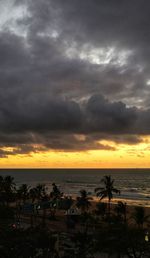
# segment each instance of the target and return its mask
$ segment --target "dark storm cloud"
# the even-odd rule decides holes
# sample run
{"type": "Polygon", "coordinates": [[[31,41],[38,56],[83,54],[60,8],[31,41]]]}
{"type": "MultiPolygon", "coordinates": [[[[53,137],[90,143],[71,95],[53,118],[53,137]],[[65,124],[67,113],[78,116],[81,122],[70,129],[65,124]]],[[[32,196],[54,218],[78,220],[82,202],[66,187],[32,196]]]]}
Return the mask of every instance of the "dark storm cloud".
{"type": "Polygon", "coordinates": [[[1,130],[12,132],[40,131],[40,130],[44,131],[51,130],[73,130],[71,131],[77,130],[81,122],[82,115],[78,104],[73,101],[65,101],[59,98],[55,98],[55,99],[40,95],[33,95],[26,99],[20,98],[19,100],[15,99],[9,100],[9,102],[0,104],[1,110],[1,119],[0,124],[1,130]],[[11,104],[11,109],[10,107],[11,104]]]}
{"type": "MultiPolygon", "coordinates": [[[[108,46],[112,44],[122,48],[123,47],[132,49],[135,51],[139,48],[145,51],[144,47],[148,47],[149,34],[149,30],[150,20],[149,19],[150,3],[145,1],[140,0],[126,1],[122,0],[120,1],[114,0],[110,1],[98,0],[83,0],[82,2],[78,0],[72,1],[66,0],[62,2],[61,0],[51,1],[52,2],[46,1],[48,6],[52,6],[55,10],[59,10],[59,14],[60,18],[56,21],[62,24],[61,29],[62,33],[66,36],[72,38],[78,42],[86,43],[89,42],[94,45],[105,44],[108,46]]],[[[43,20],[44,24],[48,25],[48,20],[46,16],[43,20]]]]}
{"type": "Polygon", "coordinates": [[[45,99],[32,98],[24,103],[20,100],[20,105],[16,105],[13,103],[11,111],[3,113],[3,120],[1,119],[0,147],[11,147],[15,149],[12,151],[6,151],[6,155],[23,154],[48,150],[50,149],[68,151],[78,151],[98,149],[113,150],[115,149],[110,145],[105,145],[100,142],[102,140],[108,140],[118,143],[137,144],[142,141],[140,135],[146,135],[150,134],[149,121],[150,110],[142,111],[136,108],[129,108],[121,102],[111,102],[102,96],[100,95],[94,95],[80,106],[76,103],[59,99],[45,99]]]}
{"type": "Polygon", "coordinates": [[[115,150],[115,148],[110,145],[102,144],[96,141],[95,139],[88,135],[84,136],[85,135],[80,135],[64,134],[64,135],[59,137],[55,135],[54,134],[52,139],[51,136],[47,137],[47,141],[44,146],[48,149],[47,150],[51,149],[55,149],[55,150],[71,152],[78,151],[85,151],[98,149],[99,150],[115,150]]]}
{"type": "Polygon", "coordinates": [[[133,127],[136,121],[137,117],[136,110],[133,108],[128,108],[121,102],[109,103],[106,99],[99,95],[95,95],[90,98],[87,104],[87,114],[88,124],[89,124],[88,128],[91,128],[92,131],[99,131],[104,132],[117,133],[121,132],[123,133],[127,132],[128,133],[133,127]]]}
{"type": "MultiPolygon", "coordinates": [[[[67,85],[71,81],[77,80],[81,82],[80,87],[80,91],[78,88],[78,94],[83,91],[83,95],[96,91],[95,93],[99,91],[107,95],[113,95],[113,98],[117,98],[116,93],[123,93],[117,97],[126,98],[135,97],[139,98],[143,88],[148,92],[149,90],[145,85],[145,77],[141,74],[140,69],[144,69],[145,76],[148,76],[145,66],[149,67],[149,46],[148,42],[149,28],[149,3],[144,4],[140,1],[113,1],[109,2],[103,1],[63,1],[45,1],[44,2],[37,0],[36,4],[31,1],[27,1],[30,14],[30,18],[26,18],[24,22],[28,25],[28,39],[32,47],[35,51],[39,66],[39,72],[49,67],[47,73],[54,81],[55,75],[57,79],[55,87],[61,88],[61,84],[59,80],[66,80],[67,85]],[[87,54],[96,47],[104,48],[105,55],[108,51],[109,47],[115,47],[114,54],[111,58],[111,61],[105,65],[94,66],[84,62],[81,63],[74,58],[70,61],[63,55],[68,50],[79,53],[84,51],[87,54]],[[123,58],[125,51],[130,51],[131,55],[127,65],[119,66],[118,60],[123,58]],[[50,42],[56,47],[51,52],[50,42]],[[136,85],[141,81],[140,86],[136,91],[136,85]],[[55,49],[59,50],[56,55],[55,49]],[[115,56],[120,53],[119,58],[115,56]],[[42,39],[39,35],[43,35],[42,39]],[[42,65],[40,68],[40,61],[42,65]]],[[[67,89],[64,87],[64,91],[67,89]]]]}
{"type": "Polygon", "coordinates": [[[138,144],[141,140],[140,135],[150,135],[150,107],[149,103],[150,95],[150,48],[149,44],[150,36],[149,32],[150,24],[149,14],[150,10],[150,5],[149,1],[135,0],[131,1],[115,0],[108,1],[100,0],[62,0],[49,0],[41,1],[21,0],[14,2],[14,8],[26,6],[27,12],[23,15],[13,19],[2,25],[3,19],[0,20],[0,127],[1,157],[9,155],[11,151],[4,151],[3,147],[13,147],[12,155],[18,153],[30,153],[50,149],[72,151],[94,149],[112,149],[112,146],[106,146],[98,142],[104,139],[113,141],[117,143],[138,144]]]}

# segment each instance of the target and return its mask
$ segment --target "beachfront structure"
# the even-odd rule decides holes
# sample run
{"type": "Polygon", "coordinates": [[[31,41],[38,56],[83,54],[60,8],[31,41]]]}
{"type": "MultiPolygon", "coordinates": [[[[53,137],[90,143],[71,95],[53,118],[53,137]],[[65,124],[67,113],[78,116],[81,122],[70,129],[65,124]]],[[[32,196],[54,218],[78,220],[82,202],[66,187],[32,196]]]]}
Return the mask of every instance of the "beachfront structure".
{"type": "Polygon", "coordinates": [[[72,208],[68,209],[65,213],[65,215],[72,216],[77,216],[81,215],[81,213],[78,208],[72,208]]]}

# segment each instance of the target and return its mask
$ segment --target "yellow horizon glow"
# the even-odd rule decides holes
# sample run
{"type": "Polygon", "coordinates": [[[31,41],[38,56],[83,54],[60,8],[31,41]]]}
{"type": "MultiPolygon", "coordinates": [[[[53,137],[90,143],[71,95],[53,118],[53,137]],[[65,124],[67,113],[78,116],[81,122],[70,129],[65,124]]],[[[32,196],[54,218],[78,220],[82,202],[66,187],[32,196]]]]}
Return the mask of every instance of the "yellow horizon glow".
{"type": "Polygon", "coordinates": [[[102,144],[111,146],[116,148],[116,150],[97,150],[69,152],[59,151],[47,151],[43,152],[26,154],[10,155],[6,158],[0,158],[0,167],[3,168],[150,168],[150,137],[143,137],[143,142],[136,145],[119,144],[109,141],[101,141],[102,144]]]}

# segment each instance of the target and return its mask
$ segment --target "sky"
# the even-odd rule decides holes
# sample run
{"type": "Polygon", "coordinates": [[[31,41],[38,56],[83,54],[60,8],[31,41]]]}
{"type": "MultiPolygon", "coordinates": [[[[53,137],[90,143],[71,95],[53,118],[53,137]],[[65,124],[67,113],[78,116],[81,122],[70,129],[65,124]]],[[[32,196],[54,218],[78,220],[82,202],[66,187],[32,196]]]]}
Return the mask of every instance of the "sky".
{"type": "Polygon", "coordinates": [[[150,42],[150,2],[145,0],[67,0],[0,0],[0,167],[50,167],[65,168],[69,167],[118,168],[132,168],[150,167],[150,42]]]}

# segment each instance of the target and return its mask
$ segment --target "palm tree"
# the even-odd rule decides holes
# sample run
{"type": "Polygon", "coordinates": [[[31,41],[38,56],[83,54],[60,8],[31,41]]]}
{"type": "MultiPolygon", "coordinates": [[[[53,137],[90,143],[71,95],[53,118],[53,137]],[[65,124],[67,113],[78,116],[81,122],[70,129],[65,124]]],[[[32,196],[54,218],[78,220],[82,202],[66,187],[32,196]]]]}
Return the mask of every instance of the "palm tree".
{"type": "Polygon", "coordinates": [[[5,176],[3,179],[1,176],[0,180],[1,190],[1,196],[3,197],[3,201],[7,203],[8,206],[9,202],[14,201],[15,193],[15,185],[14,178],[10,176],[5,176]]]}
{"type": "Polygon", "coordinates": [[[29,186],[26,184],[22,184],[19,188],[18,190],[17,188],[17,197],[18,199],[23,201],[23,203],[24,205],[26,201],[29,197],[29,186]]]}
{"type": "Polygon", "coordinates": [[[139,228],[141,228],[139,227],[143,228],[144,223],[149,222],[149,218],[150,216],[146,215],[145,214],[145,209],[142,207],[135,207],[133,214],[132,212],[132,217],[135,221],[139,228]]]}
{"type": "Polygon", "coordinates": [[[120,217],[124,222],[125,223],[126,223],[127,207],[126,203],[124,203],[121,201],[119,201],[117,205],[116,205],[114,210],[117,214],[118,218],[120,217]]]}
{"type": "MultiPolygon", "coordinates": [[[[46,192],[46,188],[45,184],[38,184],[35,188],[36,197],[38,201],[46,201],[48,200],[48,196],[46,192]]],[[[46,207],[43,206],[43,213],[42,220],[43,226],[45,226],[46,212],[46,207]]]]}
{"type": "Polygon", "coordinates": [[[60,199],[63,195],[63,194],[55,183],[52,184],[53,188],[51,194],[50,192],[50,197],[54,199],[60,199]]]}
{"type": "Polygon", "coordinates": [[[105,184],[104,185],[103,187],[99,187],[95,189],[95,191],[98,197],[100,197],[100,201],[101,200],[105,198],[108,198],[108,214],[110,217],[110,206],[111,200],[113,197],[113,193],[117,193],[120,194],[120,190],[116,189],[114,186],[114,180],[110,177],[112,176],[105,176],[101,179],[101,183],[105,184]]]}
{"type": "Polygon", "coordinates": [[[37,198],[37,192],[35,187],[34,187],[30,189],[29,193],[29,197],[31,200],[33,204],[37,198]]]}
{"type": "Polygon", "coordinates": [[[95,214],[99,216],[100,215],[103,220],[106,213],[107,204],[103,202],[98,202],[96,205],[96,207],[95,214]]]}
{"type": "Polygon", "coordinates": [[[60,190],[58,186],[54,183],[52,183],[52,191],[50,193],[50,198],[52,202],[52,205],[50,211],[51,215],[52,216],[50,217],[55,219],[56,209],[60,206],[62,202],[61,201],[62,196],[63,198],[63,194],[60,190]]]}
{"type": "Polygon", "coordinates": [[[91,205],[90,201],[88,201],[92,198],[88,197],[87,191],[83,189],[84,190],[80,190],[80,195],[82,196],[78,197],[77,196],[77,201],[76,205],[79,209],[80,207],[83,213],[88,210],[91,205]]]}
{"type": "Polygon", "coordinates": [[[37,197],[37,199],[38,201],[42,200],[47,196],[46,192],[46,188],[44,184],[38,184],[35,188],[36,193],[37,197]]]}
{"type": "Polygon", "coordinates": [[[12,191],[16,188],[15,187],[14,177],[10,176],[5,176],[3,179],[5,191],[12,191]]]}
{"type": "MultiPolygon", "coordinates": [[[[73,257],[83,258],[91,258],[95,257],[94,252],[95,254],[95,247],[96,243],[95,240],[91,234],[87,234],[87,232],[85,231],[83,232],[79,232],[75,233],[73,237],[72,238],[76,251],[74,252],[76,253],[74,257],[74,254],[73,257]]],[[[68,256],[69,257],[72,255],[68,256]]]]}
{"type": "Polygon", "coordinates": [[[25,203],[29,196],[29,186],[27,184],[23,184],[17,189],[16,190],[16,216],[18,220],[20,220],[21,212],[22,208],[21,210],[21,203],[24,204],[25,204],[25,203]]]}
{"type": "Polygon", "coordinates": [[[87,213],[88,210],[91,205],[90,201],[91,197],[88,197],[87,191],[83,189],[84,190],[80,190],[80,196],[78,197],[77,198],[76,206],[81,209],[82,215],[80,218],[84,225],[84,229],[86,233],[88,229],[89,216],[89,213],[87,213]]]}
{"type": "Polygon", "coordinates": [[[0,193],[2,191],[3,187],[3,180],[4,180],[2,175],[1,177],[0,175],[0,193]]]}

